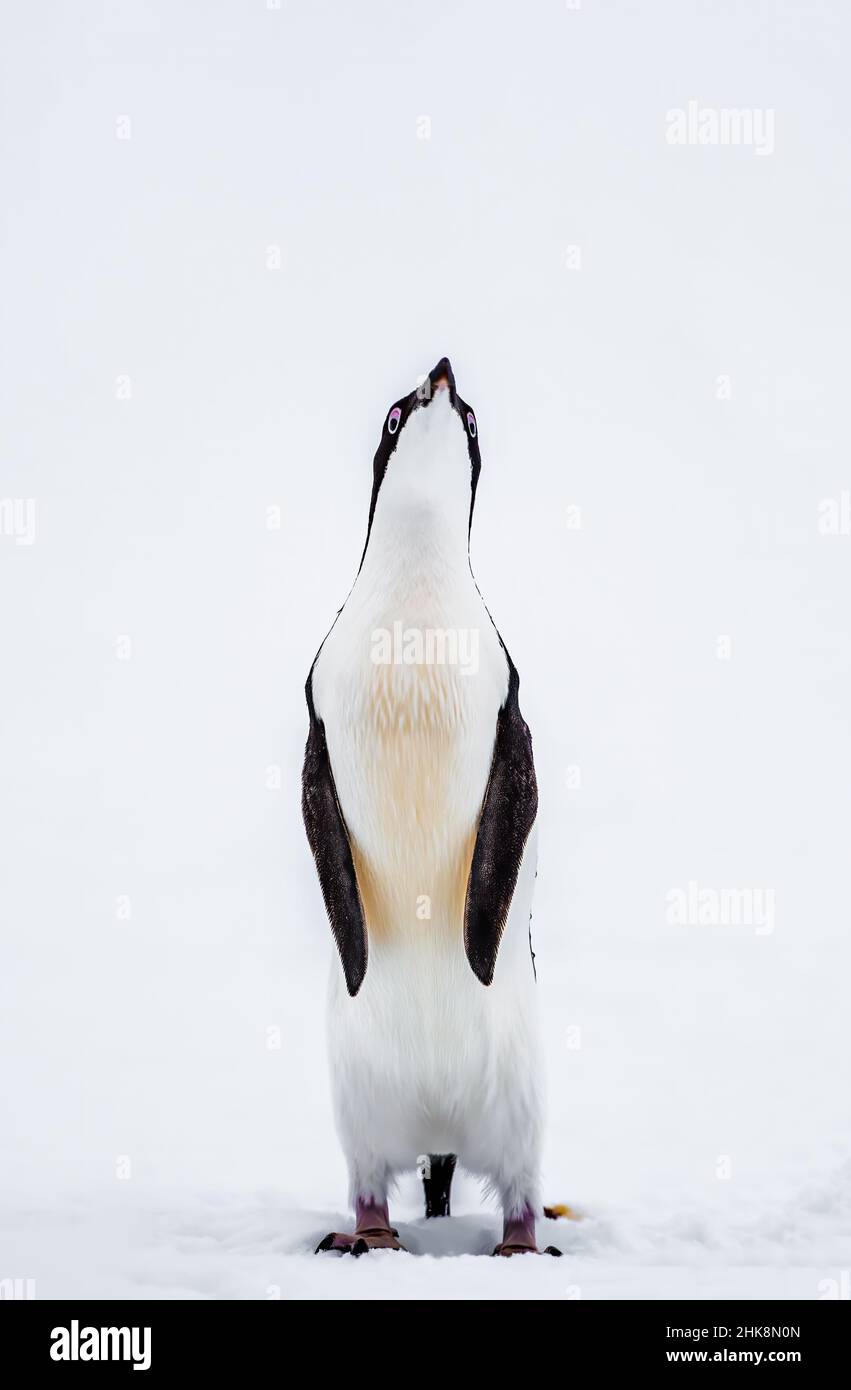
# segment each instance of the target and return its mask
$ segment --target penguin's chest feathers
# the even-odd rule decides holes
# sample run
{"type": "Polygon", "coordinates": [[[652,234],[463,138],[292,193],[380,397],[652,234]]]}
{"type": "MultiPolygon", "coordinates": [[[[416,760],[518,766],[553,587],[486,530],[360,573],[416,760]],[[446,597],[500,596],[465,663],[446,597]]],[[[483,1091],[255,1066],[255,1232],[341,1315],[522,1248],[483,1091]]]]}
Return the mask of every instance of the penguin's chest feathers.
{"type": "Polygon", "coordinates": [[[362,693],[356,718],[355,742],[360,744],[360,764],[363,792],[354,840],[355,864],[372,939],[392,933],[460,928],[475,837],[491,756],[477,728],[474,678],[442,665],[377,665],[362,693]]]}
{"type": "Polygon", "coordinates": [[[415,939],[447,931],[460,935],[469,872],[481,808],[489,774],[500,695],[498,665],[465,671],[458,663],[396,660],[350,664],[337,684],[337,718],[329,742],[337,789],[348,830],[371,943],[402,933],[415,939]]]}

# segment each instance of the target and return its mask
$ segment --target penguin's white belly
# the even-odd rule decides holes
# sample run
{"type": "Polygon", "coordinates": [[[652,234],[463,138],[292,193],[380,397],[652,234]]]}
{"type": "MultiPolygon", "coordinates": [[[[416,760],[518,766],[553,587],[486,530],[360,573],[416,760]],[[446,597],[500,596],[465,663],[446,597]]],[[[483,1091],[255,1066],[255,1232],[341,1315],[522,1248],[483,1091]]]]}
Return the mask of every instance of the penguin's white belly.
{"type": "Polygon", "coordinates": [[[365,982],[355,1000],[348,997],[338,964],[332,969],[329,1038],[336,1115],[345,1151],[366,1171],[385,1164],[391,1170],[411,1168],[423,1152],[455,1152],[468,1170],[498,1177],[498,1166],[517,1167],[511,1156],[537,1142],[540,1105],[540,1076],[533,973],[528,940],[528,922],[534,871],[535,846],[530,842],[492,986],[485,988],[474,975],[464,953],[462,930],[455,935],[425,932],[372,946],[365,982]]]}
{"type": "Polygon", "coordinates": [[[374,665],[364,636],[378,624],[364,622],[351,598],[320,657],[314,679],[339,801],[347,826],[367,923],[369,965],[357,997],[349,998],[337,961],[331,974],[330,1053],[337,1117],[343,1143],[359,1172],[384,1162],[391,1168],[410,1167],[423,1152],[453,1151],[474,1171],[493,1172],[495,1152],[511,1160],[511,1126],[520,1126],[528,1143],[530,1122],[526,1103],[536,1115],[537,1048],[528,929],[535,860],[534,831],[527,847],[492,985],[485,989],[470,969],[463,942],[464,902],[479,817],[490,771],[498,713],[507,690],[507,664],[477,594],[480,634],[478,671],[467,675],[455,665],[374,665]]]}

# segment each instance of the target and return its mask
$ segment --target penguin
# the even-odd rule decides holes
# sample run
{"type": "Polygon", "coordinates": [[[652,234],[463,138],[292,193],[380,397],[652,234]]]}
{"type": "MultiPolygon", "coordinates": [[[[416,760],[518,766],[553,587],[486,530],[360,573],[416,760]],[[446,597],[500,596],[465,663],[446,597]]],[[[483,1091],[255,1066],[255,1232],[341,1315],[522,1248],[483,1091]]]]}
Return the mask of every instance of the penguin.
{"type": "Polygon", "coordinates": [[[503,1206],[503,1235],[494,1255],[537,1254],[536,1219],[541,1213],[539,1170],[544,1102],[530,919],[536,868],[538,794],[530,733],[519,708],[519,675],[479,592],[469,558],[470,535],[481,462],[476,412],[459,396],[450,360],[444,356],[417,388],[387,409],[375,458],[365,544],[354,584],[313,662],[305,685],[309,724],[302,783],[303,818],[336,948],[329,985],[328,1048],[336,1126],[348,1166],[353,1228],[327,1234],[316,1249],[361,1255],[376,1249],[403,1249],[389,1215],[388,1199],[397,1176],[420,1165],[428,1214],[447,1214],[454,1162],[482,1180],[503,1206]]]}

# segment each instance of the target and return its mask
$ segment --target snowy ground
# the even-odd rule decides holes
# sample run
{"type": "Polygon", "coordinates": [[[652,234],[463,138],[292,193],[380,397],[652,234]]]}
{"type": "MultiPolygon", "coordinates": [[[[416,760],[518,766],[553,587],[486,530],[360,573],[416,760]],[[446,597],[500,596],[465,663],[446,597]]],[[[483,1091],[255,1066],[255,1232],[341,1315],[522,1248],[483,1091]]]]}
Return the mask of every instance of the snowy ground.
{"type": "Polygon", "coordinates": [[[593,4],[526,7],[486,0],[418,6],[233,4],[231,0],[49,0],[6,9],[2,63],[4,315],[1,498],[35,502],[33,543],[0,527],[0,907],[0,1278],[35,1278],[38,1296],[311,1297],[819,1297],[851,1287],[848,824],[851,781],[851,531],[847,383],[848,197],[847,5],[593,4]],[[346,1177],[331,1118],[323,1019],[331,940],[299,814],[305,673],[356,571],[366,523],[373,454],[385,409],[445,352],[478,419],[483,460],[471,545],[475,576],[518,668],[540,783],[540,855],[533,924],[550,1093],[543,1194],[584,1214],[541,1234],[565,1259],[490,1261],[499,1221],[462,1176],[451,1223],[423,1225],[413,1176],[391,1210],[412,1253],[340,1260],[308,1253],[328,1229],[345,1224],[346,1177]],[[668,146],[665,112],[691,101],[776,110],[776,148],[668,146]],[[693,884],[771,901],[770,921],[672,920],[669,897],[693,884]]]}
{"type": "Polygon", "coordinates": [[[30,1271],[38,1297],[199,1298],[224,1299],[465,1299],[578,1299],[829,1298],[842,1292],[851,1246],[851,1166],[827,1182],[775,1207],[758,1201],[726,1213],[696,1208],[671,1211],[661,1204],[638,1211],[585,1212],[581,1220],[541,1222],[540,1241],[561,1246],[563,1259],[524,1257],[505,1262],[488,1258],[500,1231],[497,1219],[480,1213],[427,1222],[403,1205],[397,1222],[407,1253],[377,1252],[359,1260],[312,1252],[324,1231],[344,1227],[345,1212],[292,1210],[270,1193],[250,1201],[244,1196],[101,1205],[79,1199],[59,1212],[26,1209],[2,1213],[4,1254],[9,1268],[30,1271]]]}

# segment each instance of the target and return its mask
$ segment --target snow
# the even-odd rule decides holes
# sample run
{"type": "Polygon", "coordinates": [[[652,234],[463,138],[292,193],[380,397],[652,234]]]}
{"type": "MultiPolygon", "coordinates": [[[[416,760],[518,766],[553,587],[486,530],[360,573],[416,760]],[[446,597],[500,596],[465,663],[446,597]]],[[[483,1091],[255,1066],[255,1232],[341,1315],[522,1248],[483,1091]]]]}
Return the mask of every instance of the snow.
{"type": "Polygon", "coordinates": [[[15,136],[3,151],[5,311],[1,498],[35,499],[34,544],[0,533],[2,603],[0,1094],[0,1278],[35,1278],[38,1297],[320,1298],[823,1298],[851,1288],[848,851],[851,681],[847,534],[820,530],[821,504],[849,491],[847,381],[848,216],[835,177],[847,164],[846,7],[823,4],[817,24],[783,1],[774,28],[735,7],[548,5],[518,21],[516,7],[473,0],[442,23],[379,5],[323,7],[119,0],[110,5],[16,7],[0,60],[15,136]],[[500,1218],[460,1173],[450,1222],[425,1223],[413,1174],[390,1208],[411,1253],[339,1259],[310,1253],[322,1234],[345,1223],[346,1174],[331,1122],[323,1018],[331,941],[298,811],[306,673],[361,556],[377,432],[388,406],[445,352],[478,419],[483,460],[471,549],[476,577],[518,667],[540,782],[540,855],[533,923],[549,1079],[544,1196],[582,1214],[539,1231],[565,1258],[490,1260],[500,1218]],[[667,145],[665,113],[690,102],[776,107],[775,152],[667,145]],[[670,895],[691,885],[773,895],[771,926],[670,920],[670,895]],[[133,139],[114,138],[123,112],[133,139]]]}
{"type": "Polygon", "coordinates": [[[536,1257],[495,1260],[488,1257],[500,1234],[497,1216],[466,1210],[447,1219],[426,1221],[408,1201],[396,1220],[406,1252],[377,1251],[362,1259],[312,1254],[317,1241],[328,1230],[346,1226],[345,1211],[288,1209],[275,1194],[225,1194],[140,1202],[77,1200],[60,1211],[22,1210],[2,1213],[7,1259],[11,1267],[30,1269],[38,1297],[256,1299],[417,1299],[774,1298],[811,1299],[837,1296],[851,1238],[851,1164],[823,1184],[776,1205],[758,1201],[740,1204],[732,1211],[696,1207],[675,1210],[659,1200],[643,1209],[586,1210],[578,1220],[541,1221],[540,1242],[562,1247],[564,1258],[536,1257]]]}

